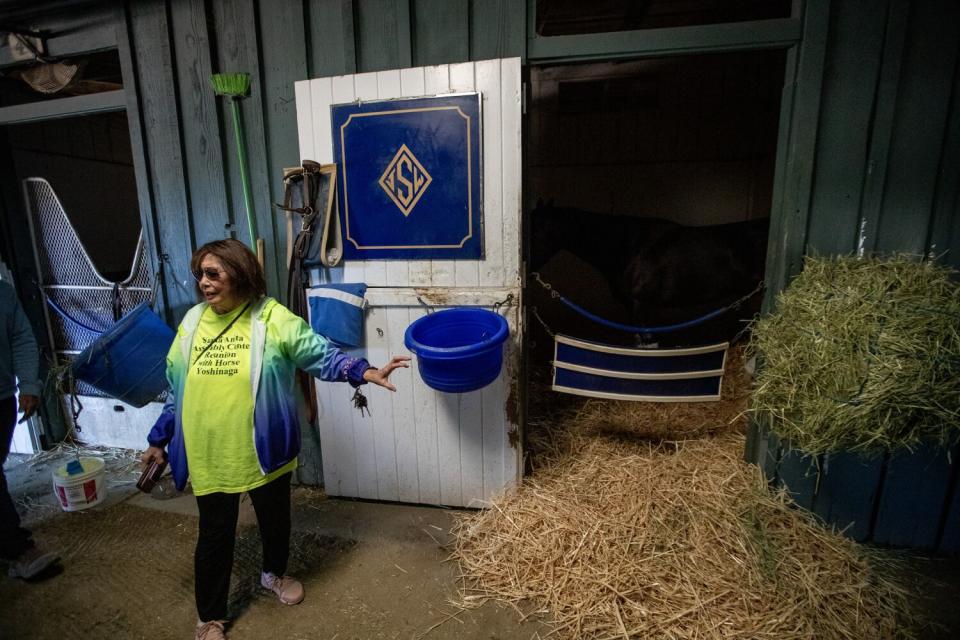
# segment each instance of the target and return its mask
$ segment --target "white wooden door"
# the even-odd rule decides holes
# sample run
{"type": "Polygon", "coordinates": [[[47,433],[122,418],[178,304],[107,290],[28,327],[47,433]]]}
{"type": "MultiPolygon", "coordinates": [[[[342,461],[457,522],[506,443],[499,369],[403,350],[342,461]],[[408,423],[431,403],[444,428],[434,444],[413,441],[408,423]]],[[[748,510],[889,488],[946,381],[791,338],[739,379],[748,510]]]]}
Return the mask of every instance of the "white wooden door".
{"type": "Polygon", "coordinates": [[[356,351],[376,364],[385,362],[389,355],[406,353],[402,338],[408,324],[431,309],[458,306],[498,307],[511,326],[501,376],[485,389],[463,394],[439,393],[424,385],[417,372],[415,359],[411,369],[396,372],[392,378],[399,390],[394,394],[379,388],[365,387],[372,415],[364,418],[350,406],[351,389],[346,385],[316,383],[321,406],[320,427],[324,483],[328,495],[454,506],[484,506],[491,497],[519,480],[522,471],[518,417],[518,390],[520,327],[521,97],[520,58],[513,58],[329,77],[300,82],[295,85],[301,158],[327,163],[334,160],[329,106],[359,100],[390,99],[477,91],[482,95],[483,175],[483,260],[424,260],[352,261],[315,275],[320,281],[368,283],[364,347],[356,351]]]}

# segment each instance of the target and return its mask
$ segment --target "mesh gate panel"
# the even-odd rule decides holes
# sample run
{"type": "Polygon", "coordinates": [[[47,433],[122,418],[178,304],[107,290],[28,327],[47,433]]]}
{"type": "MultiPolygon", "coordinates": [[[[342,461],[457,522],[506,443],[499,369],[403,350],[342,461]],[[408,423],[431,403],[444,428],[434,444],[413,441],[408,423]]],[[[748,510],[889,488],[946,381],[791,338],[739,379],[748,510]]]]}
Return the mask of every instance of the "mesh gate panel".
{"type": "MultiPolygon", "coordinates": [[[[82,244],[60,201],[49,182],[42,178],[28,178],[23,181],[24,191],[41,279],[41,287],[46,297],[63,311],[64,316],[51,307],[46,309],[57,364],[62,364],[96,340],[100,333],[113,325],[113,283],[100,275],[82,244]]],[[[128,311],[138,304],[151,299],[152,277],[145,244],[141,233],[128,277],[117,284],[121,311],[128,311]]],[[[83,382],[77,382],[78,394],[102,397],[107,397],[83,382]]]]}

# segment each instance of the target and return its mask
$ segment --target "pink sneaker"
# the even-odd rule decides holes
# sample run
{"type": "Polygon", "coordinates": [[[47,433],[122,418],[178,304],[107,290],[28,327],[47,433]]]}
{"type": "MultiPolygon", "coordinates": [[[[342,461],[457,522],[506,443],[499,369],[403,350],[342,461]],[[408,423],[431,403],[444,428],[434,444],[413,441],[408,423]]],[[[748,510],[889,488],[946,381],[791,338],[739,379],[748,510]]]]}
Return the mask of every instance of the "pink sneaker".
{"type": "Polygon", "coordinates": [[[284,576],[280,577],[268,572],[262,572],[261,577],[261,586],[274,592],[282,603],[289,605],[294,605],[300,603],[304,598],[304,590],[302,584],[297,580],[289,576],[284,576]]]}
{"type": "Polygon", "coordinates": [[[196,627],[195,640],[226,640],[225,628],[225,621],[215,620],[206,622],[198,622],[196,627]]]}

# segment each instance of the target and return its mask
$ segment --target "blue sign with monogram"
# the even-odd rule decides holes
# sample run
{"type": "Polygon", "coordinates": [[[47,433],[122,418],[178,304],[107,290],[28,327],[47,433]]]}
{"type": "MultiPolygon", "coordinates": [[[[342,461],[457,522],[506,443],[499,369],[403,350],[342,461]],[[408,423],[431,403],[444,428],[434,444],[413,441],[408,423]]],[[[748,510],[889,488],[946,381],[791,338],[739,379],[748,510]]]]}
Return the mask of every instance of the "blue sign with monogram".
{"type": "Polygon", "coordinates": [[[355,103],[331,106],[335,161],[339,168],[339,212],[344,238],[344,259],[478,259],[482,257],[481,113],[479,93],[355,103]]]}

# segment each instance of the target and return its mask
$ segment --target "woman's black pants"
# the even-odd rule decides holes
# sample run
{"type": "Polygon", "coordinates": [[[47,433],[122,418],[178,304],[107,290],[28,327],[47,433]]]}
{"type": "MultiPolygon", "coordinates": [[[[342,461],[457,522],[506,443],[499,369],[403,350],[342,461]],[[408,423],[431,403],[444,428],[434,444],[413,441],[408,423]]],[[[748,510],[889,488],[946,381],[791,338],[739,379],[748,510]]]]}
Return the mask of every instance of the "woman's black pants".
{"type": "MultiPolygon", "coordinates": [[[[226,619],[230,580],[235,544],[240,494],[228,493],[214,493],[196,497],[199,511],[199,532],[195,555],[195,596],[199,619],[203,622],[226,619]]],[[[287,473],[266,484],[249,492],[257,518],[263,549],[263,571],[282,576],[286,571],[289,553],[291,512],[290,507],[290,487],[291,473],[287,473]]]]}
{"type": "Polygon", "coordinates": [[[17,417],[17,408],[15,396],[11,396],[0,401],[0,558],[12,560],[28,549],[34,546],[30,532],[20,526],[21,520],[9,493],[7,482],[1,466],[6,460],[10,450],[17,417]]]}

